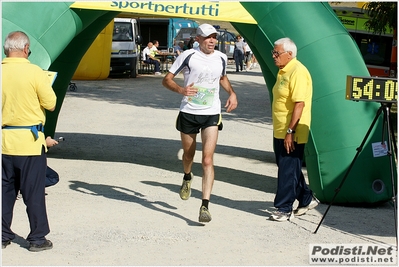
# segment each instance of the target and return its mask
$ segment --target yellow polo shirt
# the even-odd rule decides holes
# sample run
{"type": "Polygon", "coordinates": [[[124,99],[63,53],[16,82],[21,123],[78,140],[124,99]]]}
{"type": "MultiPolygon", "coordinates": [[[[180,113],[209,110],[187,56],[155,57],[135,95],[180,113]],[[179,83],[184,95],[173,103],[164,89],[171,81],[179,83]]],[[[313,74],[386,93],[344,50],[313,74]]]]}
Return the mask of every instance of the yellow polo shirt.
{"type": "Polygon", "coordinates": [[[294,139],[299,145],[307,142],[310,128],[311,120],[312,90],[312,80],[309,72],[305,66],[294,57],[284,68],[279,70],[275,84],[272,90],[273,95],[272,112],[274,137],[280,139],[285,139],[294,108],[295,102],[304,102],[305,104],[300,120],[295,130],[294,139]]]}
{"type": "MultiPolygon", "coordinates": [[[[41,124],[45,124],[45,109],[51,109],[55,107],[56,103],[56,96],[51,86],[50,80],[43,70],[36,65],[30,63],[28,59],[10,57],[12,58],[5,58],[2,62],[2,126],[29,126],[41,124]]],[[[29,156],[40,155],[42,150],[42,145],[46,148],[44,132],[39,132],[39,138],[36,140],[30,129],[2,129],[2,153],[8,155],[29,156]]]]}

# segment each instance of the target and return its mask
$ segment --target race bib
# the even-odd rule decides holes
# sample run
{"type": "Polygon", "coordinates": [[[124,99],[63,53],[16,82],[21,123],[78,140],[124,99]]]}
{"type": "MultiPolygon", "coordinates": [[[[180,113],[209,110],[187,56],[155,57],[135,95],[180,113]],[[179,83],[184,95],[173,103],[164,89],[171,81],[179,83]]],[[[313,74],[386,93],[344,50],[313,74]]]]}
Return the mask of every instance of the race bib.
{"type": "Polygon", "coordinates": [[[210,89],[202,87],[196,86],[195,86],[198,90],[197,94],[195,96],[189,97],[188,98],[188,102],[199,105],[208,106],[212,106],[213,104],[214,97],[215,93],[215,89],[214,88],[210,89]]]}

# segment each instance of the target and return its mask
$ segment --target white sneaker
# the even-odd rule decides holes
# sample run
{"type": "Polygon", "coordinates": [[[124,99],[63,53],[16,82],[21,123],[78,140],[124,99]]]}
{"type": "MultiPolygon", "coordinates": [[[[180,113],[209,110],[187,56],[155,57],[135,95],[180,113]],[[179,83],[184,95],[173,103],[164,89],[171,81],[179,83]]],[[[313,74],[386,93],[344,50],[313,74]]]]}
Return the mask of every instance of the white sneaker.
{"type": "Polygon", "coordinates": [[[309,205],[304,207],[298,207],[295,211],[294,209],[294,214],[295,216],[299,216],[304,214],[309,210],[313,209],[318,205],[320,201],[314,197],[313,197],[309,205]]]}
{"type": "Polygon", "coordinates": [[[162,75],[161,72],[155,72],[155,75],[162,75]]]}
{"type": "Polygon", "coordinates": [[[286,212],[277,211],[273,211],[270,217],[269,218],[270,220],[282,222],[286,221],[290,221],[293,217],[292,213],[290,212],[286,213],[286,212]]]}

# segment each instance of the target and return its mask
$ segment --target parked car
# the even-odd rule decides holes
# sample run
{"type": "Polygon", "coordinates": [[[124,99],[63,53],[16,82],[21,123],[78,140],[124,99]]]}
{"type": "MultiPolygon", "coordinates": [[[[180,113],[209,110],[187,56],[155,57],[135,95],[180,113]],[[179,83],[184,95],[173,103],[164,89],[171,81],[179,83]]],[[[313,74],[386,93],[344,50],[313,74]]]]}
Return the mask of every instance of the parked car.
{"type": "MultiPolygon", "coordinates": [[[[215,48],[216,49],[226,54],[229,59],[233,58],[234,47],[236,39],[236,35],[233,33],[226,30],[221,29],[217,29],[218,33],[218,42],[215,48]]],[[[196,28],[181,28],[177,35],[176,34],[175,43],[182,41],[186,44],[189,42],[190,38],[195,38],[196,36],[196,28]]]]}

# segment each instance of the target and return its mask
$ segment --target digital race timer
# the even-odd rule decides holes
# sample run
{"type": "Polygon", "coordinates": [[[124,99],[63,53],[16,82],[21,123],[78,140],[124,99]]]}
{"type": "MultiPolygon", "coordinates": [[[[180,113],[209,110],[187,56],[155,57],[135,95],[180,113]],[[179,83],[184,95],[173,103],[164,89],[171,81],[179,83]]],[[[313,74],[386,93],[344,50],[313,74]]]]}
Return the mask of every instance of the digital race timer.
{"type": "Polygon", "coordinates": [[[398,99],[398,86],[397,79],[390,78],[368,77],[356,77],[347,75],[346,92],[346,99],[350,100],[359,101],[366,101],[387,102],[391,102],[395,103],[398,99]]]}

